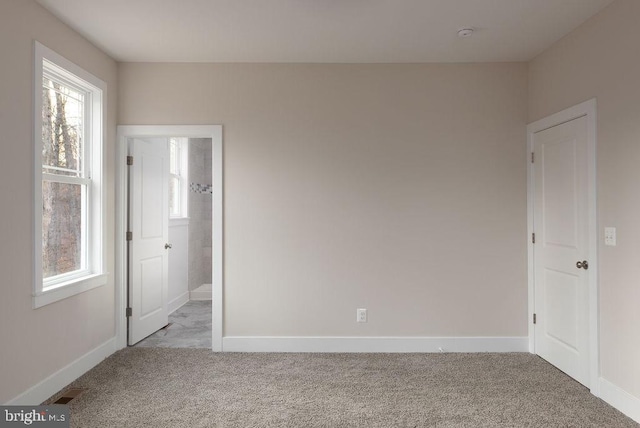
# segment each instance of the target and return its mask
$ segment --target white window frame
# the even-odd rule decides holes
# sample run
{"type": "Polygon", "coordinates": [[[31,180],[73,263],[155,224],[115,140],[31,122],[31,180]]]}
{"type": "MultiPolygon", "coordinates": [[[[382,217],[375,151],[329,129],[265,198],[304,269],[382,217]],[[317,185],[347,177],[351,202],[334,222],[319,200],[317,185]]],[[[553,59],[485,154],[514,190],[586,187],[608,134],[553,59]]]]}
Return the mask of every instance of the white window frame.
{"type": "Polygon", "coordinates": [[[104,131],[103,124],[106,112],[106,83],[35,40],[34,45],[34,219],[34,264],[33,307],[38,308],[100,286],[107,283],[106,263],[104,246],[105,226],[105,194],[103,172],[104,131]],[[88,173],[83,177],[70,177],[43,173],[42,160],[42,84],[45,73],[51,75],[75,88],[81,89],[85,94],[85,125],[83,142],[84,146],[83,163],[88,173]],[[86,198],[86,217],[83,222],[83,238],[85,242],[86,254],[82,255],[86,262],[81,270],[55,276],[43,280],[42,263],[42,182],[43,178],[58,182],[67,182],[71,184],[83,184],[87,185],[86,198]]]}
{"type": "MultiPolygon", "coordinates": [[[[170,210],[170,220],[189,219],[188,211],[189,179],[188,172],[189,146],[187,137],[171,137],[167,140],[170,146],[172,138],[173,139],[177,140],[178,170],[178,174],[171,173],[171,168],[169,168],[169,174],[170,178],[177,178],[179,182],[179,192],[178,197],[179,201],[180,211],[178,215],[172,215],[170,210]]],[[[169,146],[169,153],[171,152],[169,146]]]]}

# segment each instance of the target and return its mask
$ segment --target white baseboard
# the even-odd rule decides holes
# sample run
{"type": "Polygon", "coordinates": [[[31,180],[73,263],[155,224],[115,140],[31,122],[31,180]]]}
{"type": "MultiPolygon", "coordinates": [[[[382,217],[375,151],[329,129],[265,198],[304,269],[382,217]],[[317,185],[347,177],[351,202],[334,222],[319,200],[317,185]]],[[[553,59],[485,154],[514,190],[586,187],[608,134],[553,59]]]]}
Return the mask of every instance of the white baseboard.
{"type": "Polygon", "coordinates": [[[223,337],[223,352],[323,352],[372,353],[400,353],[475,352],[528,352],[528,337],[522,337],[232,337],[223,337]]]}
{"type": "Polygon", "coordinates": [[[168,313],[170,314],[174,312],[182,306],[189,301],[189,291],[185,292],[169,302],[168,303],[168,313]]]}
{"type": "Polygon", "coordinates": [[[634,396],[608,381],[603,378],[600,378],[600,398],[626,415],[640,424],[640,398],[634,396]]]}
{"type": "Polygon", "coordinates": [[[9,405],[37,405],[53,395],[94,367],[116,351],[116,338],[114,337],[90,351],[30,388],[5,404],[9,405]]]}
{"type": "Polygon", "coordinates": [[[210,289],[204,291],[200,289],[200,287],[197,289],[192,290],[189,292],[189,296],[190,300],[198,301],[211,300],[212,300],[212,290],[210,289]]]}

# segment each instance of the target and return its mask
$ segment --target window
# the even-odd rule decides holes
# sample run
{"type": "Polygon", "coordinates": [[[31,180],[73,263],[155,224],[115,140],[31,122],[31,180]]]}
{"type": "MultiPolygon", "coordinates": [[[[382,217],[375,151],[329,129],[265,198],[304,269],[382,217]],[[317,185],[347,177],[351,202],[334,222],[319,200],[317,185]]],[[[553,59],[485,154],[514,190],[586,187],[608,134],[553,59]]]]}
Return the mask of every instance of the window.
{"type": "Polygon", "coordinates": [[[35,184],[35,264],[34,307],[39,307],[106,283],[106,276],[104,272],[103,225],[102,153],[103,149],[103,106],[106,88],[105,83],[44,46],[36,42],[35,49],[35,184]]]}
{"type": "Polygon", "coordinates": [[[169,177],[169,192],[170,218],[188,218],[188,212],[188,138],[169,138],[169,156],[170,160],[169,177]]]}

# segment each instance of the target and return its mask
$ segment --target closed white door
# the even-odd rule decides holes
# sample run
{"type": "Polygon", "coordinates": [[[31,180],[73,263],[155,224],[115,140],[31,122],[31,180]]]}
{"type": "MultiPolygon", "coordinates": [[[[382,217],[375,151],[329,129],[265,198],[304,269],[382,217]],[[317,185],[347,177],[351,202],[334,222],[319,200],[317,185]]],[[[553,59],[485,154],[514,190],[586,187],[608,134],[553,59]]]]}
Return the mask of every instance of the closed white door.
{"type": "Polygon", "coordinates": [[[589,318],[588,261],[589,247],[596,244],[589,242],[588,187],[588,160],[587,117],[582,117],[534,134],[534,161],[533,168],[535,192],[534,203],[534,223],[535,241],[534,245],[535,315],[535,349],[537,354],[589,388],[589,318]]]}
{"type": "Polygon", "coordinates": [[[129,305],[131,312],[129,323],[128,344],[133,345],[168,324],[168,247],[168,227],[169,213],[168,190],[168,150],[166,142],[148,141],[133,139],[130,143],[130,153],[133,157],[133,163],[129,168],[130,191],[129,212],[129,230],[131,234],[129,245],[129,305]]]}

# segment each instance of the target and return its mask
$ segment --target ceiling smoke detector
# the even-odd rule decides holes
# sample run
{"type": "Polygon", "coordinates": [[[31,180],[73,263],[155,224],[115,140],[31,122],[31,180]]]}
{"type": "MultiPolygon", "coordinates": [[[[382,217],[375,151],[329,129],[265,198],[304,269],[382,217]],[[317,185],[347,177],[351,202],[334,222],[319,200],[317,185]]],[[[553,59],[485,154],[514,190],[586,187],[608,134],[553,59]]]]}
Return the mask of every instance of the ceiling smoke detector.
{"type": "Polygon", "coordinates": [[[459,29],[457,33],[458,37],[462,38],[466,38],[472,36],[473,32],[474,34],[474,29],[472,28],[461,28],[463,29],[459,29]]]}

